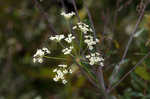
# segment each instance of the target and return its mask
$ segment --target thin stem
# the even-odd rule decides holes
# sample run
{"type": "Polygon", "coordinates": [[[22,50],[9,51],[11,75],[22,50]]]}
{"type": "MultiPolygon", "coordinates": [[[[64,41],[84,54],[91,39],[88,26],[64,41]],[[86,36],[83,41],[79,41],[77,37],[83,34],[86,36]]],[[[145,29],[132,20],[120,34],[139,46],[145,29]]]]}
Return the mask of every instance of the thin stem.
{"type": "Polygon", "coordinates": [[[109,96],[108,95],[105,85],[104,79],[103,76],[104,78],[102,68],[103,67],[99,66],[98,69],[97,73],[98,79],[100,85],[101,91],[102,92],[104,96],[103,97],[104,99],[108,99],[109,96]]]}
{"type": "Polygon", "coordinates": [[[88,15],[89,21],[90,19],[91,26],[93,31],[94,39],[96,39],[96,32],[94,26],[94,25],[91,14],[87,6],[83,0],[84,4],[84,5],[86,9],[88,15]]]}
{"type": "Polygon", "coordinates": [[[128,75],[136,69],[136,67],[140,65],[150,54],[150,52],[142,58],[134,67],[121,78],[115,85],[108,90],[109,93],[119,85],[128,75]]]}
{"type": "Polygon", "coordinates": [[[133,31],[132,32],[128,42],[126,46],[126,49],[125,50],[121,61],[123,61],[124,60],[126,56],[130,45],[133,39],[133,37],[140,23],[141,22],[144,15],[144,12],[146,8],[146,5],[145,5],[141,14],[137,22],[133,31]]]}
{"type": "Polygon", "coordinates": [[[66,19],[67,25],[69,29],[69,33],[72,33],[72,28],[71,24],[68,19],[66,19]]]}
{"type": "Polygon", "coordinates": [[[86,47],[82,52],[81,56],[82,54],[82,56],[86,54],[85,53],[88,51],[88,47],[86,47]]]}
{"type": "Polygon", "coordinates": [[[99,77],[98,77],[99,83],[101,83],[101,86],[103,90],[106,90],[106,88],[105,88],[104,79],[103,79],[103,71],[102,71],[102,67],[98,67],[98,70],[97,72],[99,77]],[[102,82],[102,83],[101,82],[102,82]]]}
{"type": "Polygon", "coordinates": [[[75,1],[76,0],[72,0],[72,1],[75,11],[76,14],[78,19],[78,22],[80,22],[80,18],[77,8],[75,1]]]}
{"type": "Polygon", "coordinates": [[[43,56],[46,58],[59,60],[67,60],[67,59],[55,57],[43,56]]]}
{"type": "Polygon", "coordinates": [[[139,17],[135,26],[135,27],[132,32],[130,36],[129,40],[127,44],[124,52],[121,60],[118,65],[118,69],[116,71],[112,76],[113,79],[111,80],[113,80],[118,73],[120,69],[121,65],[124,60],[126,56],[130,45],[133,39],[133,37],[140,23],[141,22],[144,15],[145,10],[147,5],[148,5],[149,1],[148,3],[146,3],[142,11],[142,12],[139,17]]]}
{"type": "MultiPolygon", "coordinates": [[[[92,78],[96,81],[96,80],[93,76],[91,72],[92,71],[89,71],[87,67],[82,65],[83,64],[80,64],[87,72],[92,78]]],[[[87,63],[89,62],[85,62],[83,63],[87,63]]]]}
{"type": "Polygon", "coordinates": [[[80,44],[79,48],[80,46],[79,52],[79,56],[81,54],[82,46],[82,42],[83,38],[82,40],[83,36],[82,32],[80,32],[80,44]]]}
{"type": "Polygon", "coordinates": [[[79,68],[82,74],[86,77],[87,77],[87,78],[91,84],[95,86],[97,89],[98,87],[97,85],[92,78],[90,77],[89,76],[85,71],[80,65],[81,64],[77,64],[79,63],[75,61],[76,64],[79,68]]]}

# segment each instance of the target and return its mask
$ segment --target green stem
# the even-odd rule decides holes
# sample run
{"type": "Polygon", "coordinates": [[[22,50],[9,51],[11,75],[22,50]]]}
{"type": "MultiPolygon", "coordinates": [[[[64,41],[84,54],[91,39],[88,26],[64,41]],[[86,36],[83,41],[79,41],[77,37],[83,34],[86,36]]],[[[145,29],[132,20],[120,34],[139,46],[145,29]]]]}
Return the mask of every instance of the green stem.
{"type": "Polygon", "coordinates": [[[95,77],[93,77],[92,73],[87,69],[89,68],[87,68],[80,63],[79,63],[87,72],[97,83],[97,79],[96,81],[95,77]]]}
{"type": "Polygon", "coordinates": [[[72,32],[69,20],[66,19],[68,30],[69,28],[69,32],[71,35],[72,32]]]}
{"type": "Polygon", "coordinates": [[[80,36],[80,45],[79,54],[79,56],[82,49],[82,36],[83,36],[81,31],[80,36]]]}
{"type": "Polygon", "coordinates": [[[67,59],[55,57],[43,56],[46,58],[52,59],[63,60],[67,60],[67,59]]]}

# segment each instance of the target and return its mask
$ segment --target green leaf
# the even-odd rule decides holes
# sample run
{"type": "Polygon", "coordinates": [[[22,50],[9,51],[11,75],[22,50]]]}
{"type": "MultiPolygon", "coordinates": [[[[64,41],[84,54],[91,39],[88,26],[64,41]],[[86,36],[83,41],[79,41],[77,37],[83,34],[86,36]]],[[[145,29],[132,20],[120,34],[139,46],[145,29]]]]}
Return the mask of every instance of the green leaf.
{"type": "Polygon", "coordinates": [[[135,73],[145,80],[146,80],[150,81],[150,75],[149,77],[150,73],[148,73],[146,67],[145,67],[140,66],[136,68],[135,73]]]}

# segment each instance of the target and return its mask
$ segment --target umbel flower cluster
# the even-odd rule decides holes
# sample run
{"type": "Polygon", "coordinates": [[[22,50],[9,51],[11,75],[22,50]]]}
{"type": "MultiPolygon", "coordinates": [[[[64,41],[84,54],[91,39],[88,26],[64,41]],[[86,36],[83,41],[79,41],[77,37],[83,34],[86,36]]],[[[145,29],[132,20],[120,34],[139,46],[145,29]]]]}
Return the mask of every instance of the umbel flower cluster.
{"type": "Polygon", "coordinates": [[[37,62],[42,63],[43,62],[43,58],[46,54],[50,54],[50,51],[46,48],[45,47],[41,49],[38,49],[36,53],[35,53],[33,57],[33,61],[34,63],[37,62]]]}
{"type": "Polygon", "coordinates": [[[65,75],[69,73],[72,73],[72,69],[66,68],[69,66],[62,64],[58,65],[59,68],[54,69],[53,72],[57,73],[56,74],[54,78],[52,79],[57,82],[57,81],[62,80],[62,83],[65,84],[67,83],[67,81],[64,76],[65,75]]]}
{"type": "MultiPolygon", "coordinates": [[[[80,57],[82,61],[83,61],[89,64],[90,66],[99,65],[103,67],[104,65],[104,60],[102,56],[99,52],[96,52],[96,44],[99,43],[99,39],[98,38],[94,38],[92,34],[93,34],[93,31],[91,27],[85,23],[81,22],[78,23],[72,27],[72,31],[73,29],[75,32],[75,34],[69,33],[66,35],[62,34],[58,35],[53,35],[49,37],[49,40],[52,42],[57,42],[58,45],[59,43],[62,48],[61,52],[65,55],[63,56],[67,55],[69,56],[74,60],[80,57]],[[80,36],[77,36],[78,35],[80,36]],[[76,47],[77,46],[79,47],[76,47]]],[[[69,81],[66,80],[66,76],[67,74],[71,74],[73,71],[67,64],[59,64],[53,71],[53,72],[55,75],[53,79],[55,82],[60,81],[64,84],[65,84],[69,81]]],[[[53,58],[53,57],[46,56],[51,53],[50,52],[47,48],[43,47],[45,48],[39,49],[38,49],[36,53],[35,53],[33,57],[33,61],[34,63],[37,62],[41,63],[43,62],[43,58],[53,58]]],[[[62,12],[61,14],[68,22],[71,18],[71,17],[75,15],[75,13],[74,12],[68,13],[62,12]]],[[[55,58],[53,59],[61,59],[59,58],[55,58]]],[[[66,61],[67,59],[67,58],[65,59],[66,61]]],[[[64,60],[62,62],[64,63],[64,60]]]]}

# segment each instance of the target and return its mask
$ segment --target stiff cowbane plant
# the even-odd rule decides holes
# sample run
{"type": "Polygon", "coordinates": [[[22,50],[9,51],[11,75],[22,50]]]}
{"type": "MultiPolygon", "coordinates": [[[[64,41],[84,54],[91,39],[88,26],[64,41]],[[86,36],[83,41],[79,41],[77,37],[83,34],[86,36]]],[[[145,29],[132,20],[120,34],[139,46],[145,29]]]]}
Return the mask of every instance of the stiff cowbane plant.
{"type": "MultiPolygon", "coordinates": [[[[96,44],[99,43],[99,39],[98,38],[94,39],[93,35],[92,37],[93,32],[92,28],[88,25],[82,22],[80,22],[75,25],[74,25],[72,29],[79,35],[79,39],[73,35],[74,34],[69,33],[66,35],[62,34],[58,35],[53,35],[49,37],[49,39],[51,42],[55,42],[62,47],[61,51],[65,56],[69,56],[73,59],[71,60],[75,60],[75,64],[76,63],[80,65],[83,63],[87,63],[86,64],[91,66],[96,65],[100,65],[102,68],[104,65],[104,60],[102,56],[99,52],[96,52],[96,44]],[[79,41],[79,46],[75,47],[75,45],[78,45],[78,42],[76,41],[79,41]],[[83,50],[81,53],[81,49],[83,50]],[[79,40],[74,40],[77,39],[79,40]],[[81,62],[79,61],[82,61],[82,63],[81,62]],[[78,62],[77,60],[78,58],[78,62]]],[[[66,84],[67,82],[66,78],[65,80],[65,75],[69,74],[67,73],[71,73],[74,71],[67,65],[69,64],[59,64],[57,69],[56,67],[53,71],[56,75],[54,76],[53,80],[57,82],[58,81],[62,81],[63,84],[66,84]]],[[[54,59],[59,59],[64,61],[68,59],[64,57],[62,58],[54,57],[50,57],[50,52],[47,47],[46,49],[45,47],[41,49],[37,49],[37,51],[34,55],[33,57],[33,61],[34,63],[36,62],[41,63],[43,62],[43,58],[54,59]]],[[[71,19],[75,14],[74,12],[68,13],[62,12],[61,15],[67,20],[65,21],[70,21],[71,19]]]]}
{"type": "MultiPolygon", "coordinates": [[[[58,64],[57,68],[54,68],[53,72],[54,74],[53,80],[56,82],[60,82],[64,84],[68,83],[67,79],[67,75],[71,74],[75,71],[72,68],[73,64],[76,64],[79,68],[83,75],[100,91],[100,95],[101,95],[103,99],[111,99],[111,97],[109,94],[112,90],[118,86],[130,73],[150,55],[150,52],[146,55],[128,72],[119,80],[116,82],[112,84],[106,85],[105,81],[104,80],[103,72],[105,67],[103,55],[102,51],[100,49],[100,40],[101,39],[97,38],[97,34],[95,30],[91,15],[88,9],[86,4],[84,3],[85,8],[87,12],[90,23],[91,24],[88,24],[82,21],[79,16],[76,5],[75,0],[71,0],[75,10],[75,12],[66,13],[66,9],[63,0],[61,0],[61,2],[64,8],[64,12],[63,10],[60,15],[66,20],[69,26],[69,33],[67,33],[63,34],[63,33],[59,34],[56,32],[51,24],[48,20],[48,15],[43,10],[37,0],[34,0],[36,5],[40,10],[46,21],[47,19],[48,23],[48,27],[50,28],[52,35],[50,35],[49,40],[52,44],[54,42],[57,44],[61,47],[61,51],[60,52],[64,55],[61,57],[55,57],[51,56],[51,52],[48,48],[44,47],[41,49],[37,49],[37,51],[34,55],[33,58],[33,62],[36,63],[36,62],[41,63],[43,62],[43,58],[60,60],[61,64],[58,64]],[[78,22],[75,24],[69,24],[72,22],[70,22],[75,15],[78,19],[78,22]],[[68,64],[64,61],[68,60],[68,58],[72,60],[71,64],[68,64]]],[[[140,23],[144,15],[145,10],[148,5],[150,2],[150,0],[149,0],[144,3],[144,7],[142,8],[141,13],[133,30],[131,34],[120,62],[117,63],[112,73],[112,75],[110,75],[110,79],[113,82],[120,71],[121,66],[124,61],[128,51],[129,47],[130,46],[133,39],[134,34],[135,34],[140,23]]],[[[114,17],[114,27],[112,28],[115,28],[115,23],[117,16],[118,11],[114,12],[116,13],[114,17]]],[[[116,1],[119,2],[119,0],[116,1]]]]}

